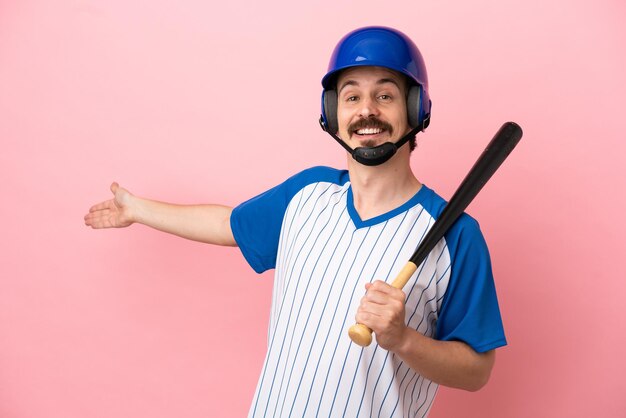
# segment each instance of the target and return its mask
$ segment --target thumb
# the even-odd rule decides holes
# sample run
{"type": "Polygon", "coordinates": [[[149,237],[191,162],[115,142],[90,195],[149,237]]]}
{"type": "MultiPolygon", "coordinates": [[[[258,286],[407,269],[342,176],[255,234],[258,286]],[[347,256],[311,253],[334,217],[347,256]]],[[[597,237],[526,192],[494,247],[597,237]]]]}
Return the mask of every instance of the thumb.
{"type": "Polygon", "coordinates": [[[119,187],[119,184],[117,182],[113,182],[110,187],[111,192],[115,195],[119,187]]]}

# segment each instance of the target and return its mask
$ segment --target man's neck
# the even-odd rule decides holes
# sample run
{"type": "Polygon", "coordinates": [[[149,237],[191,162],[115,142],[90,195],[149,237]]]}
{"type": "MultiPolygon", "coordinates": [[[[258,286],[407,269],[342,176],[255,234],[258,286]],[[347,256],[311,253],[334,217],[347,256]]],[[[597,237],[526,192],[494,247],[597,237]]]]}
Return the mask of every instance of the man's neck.
{"type": "Polygon", "coordinates": [[[402,205],[415,195],[421,187],[421,183],[417,179],[413,173],[408,162],[408,158],[401,158],[401,155],[395,155],[391,160],[379,166],[371,167],[362,165],[353,160],[348,163],[351,184],[354,200],[354,207],[362,220],[370,219],[388,212],[402,205]]]}

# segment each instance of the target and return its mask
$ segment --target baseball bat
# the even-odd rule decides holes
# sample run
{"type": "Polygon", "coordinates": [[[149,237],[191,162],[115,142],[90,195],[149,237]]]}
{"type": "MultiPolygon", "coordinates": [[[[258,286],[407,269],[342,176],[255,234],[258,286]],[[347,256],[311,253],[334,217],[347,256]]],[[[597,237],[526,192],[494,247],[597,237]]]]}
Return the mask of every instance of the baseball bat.
{"type": "MultiPolygon", "coordinates": [[[[505,122],[493,138],[475,163],[443,210],[440,216],[433,225],[410,259],[391,284],[395,288],[403,288],[410,278],[434,247],[463,212],[512,151],[520,140],[522,136],[522,129],[515,122],[505,122]]],[[[361,324],[356,324],[349,328],[349,335],[353,342],[361,346],[368,346],[372,340],[372,330],[361,324]]]]}

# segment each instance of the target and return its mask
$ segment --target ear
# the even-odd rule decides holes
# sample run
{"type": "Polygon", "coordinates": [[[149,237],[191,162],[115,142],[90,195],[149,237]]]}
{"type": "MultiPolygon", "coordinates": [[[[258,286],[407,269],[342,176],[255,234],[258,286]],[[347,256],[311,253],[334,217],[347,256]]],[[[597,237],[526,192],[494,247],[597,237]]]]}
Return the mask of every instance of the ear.
{"type": "Polygon", "coordinates": [[[423,117],[421,114],[421,95],[422,88],[418,85],[411,85],[407,97],[407,106],[406,104],[409,127],[413,128],[417,127],[421,122],[421,117],[423,117]]]}
{"type": "Polygon", "coordinates": [[[327,131],[336,134],[338,131],[337,108],[338,102],[337,98],[337,94],[335,90],[325,90],[323,93],[323,97],[322,101],[323,105],[322,113],[322,117],[326,125],[327,131]]]}

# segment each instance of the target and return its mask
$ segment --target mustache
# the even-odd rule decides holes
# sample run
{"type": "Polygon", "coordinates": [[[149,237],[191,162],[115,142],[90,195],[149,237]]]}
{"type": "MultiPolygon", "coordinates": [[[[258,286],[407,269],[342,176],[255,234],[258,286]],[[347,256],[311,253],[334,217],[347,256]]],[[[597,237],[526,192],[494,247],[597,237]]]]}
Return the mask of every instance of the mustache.
{"type": "Polygon", "coordinates": [[[392,134],[393,129],[391,125],[375,117],[371,117],[366,119],[361,119],[348,126],[348,131],[350,135],[354,134],[357,130],[367,128],[372,128],[376,129],[377,128],[382,129],[386,131],[390,134],[392,134]]]}

